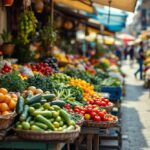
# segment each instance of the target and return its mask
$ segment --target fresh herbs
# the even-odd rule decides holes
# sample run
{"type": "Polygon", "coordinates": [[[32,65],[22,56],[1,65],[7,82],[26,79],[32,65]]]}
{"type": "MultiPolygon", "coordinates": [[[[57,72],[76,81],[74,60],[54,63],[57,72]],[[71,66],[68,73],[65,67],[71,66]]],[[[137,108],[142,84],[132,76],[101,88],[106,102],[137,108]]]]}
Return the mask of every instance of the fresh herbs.
{"type": "Polygon", "coordinates": [[[18,75],[18,72],[11,72],[9,73],[5,74],[7,75],[2,75],[0,79],[0,86],[6,88],[8,91],[21,92],[26,89],[27,85],[26,81],[22,80],[18,75]]]}

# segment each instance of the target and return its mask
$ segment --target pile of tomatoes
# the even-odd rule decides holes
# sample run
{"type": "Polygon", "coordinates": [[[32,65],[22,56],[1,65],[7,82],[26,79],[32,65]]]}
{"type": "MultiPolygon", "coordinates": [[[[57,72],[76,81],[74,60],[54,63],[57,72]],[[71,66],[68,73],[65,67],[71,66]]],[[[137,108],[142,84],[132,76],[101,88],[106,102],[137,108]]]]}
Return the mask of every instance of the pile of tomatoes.
{"type": "Polygon", "coordinates": [[[75,112],[83,116],[85,120],[91,120],[96,122],[105,121],[115,121],[117,118],[116,117],[112,115],[107,113],[106,110],[102,109],[101,111],[97,105],[93,105],[89,104],[90,105],[85,105],[84,107],[76,106],[72,109],[70,105],[71,104],[66,104],[64,107],[66,108],[68,112],[72,113],[75,112]]]}
{"type": "Polygon", "coordinates": [[[110,106],[113,104],[106,98],[101,98],[99,99],[93,99],[88,102],[88,103],[93,105],[97,105],[101,107],[105,107],[110,106]]]}
{"type": "Polygon", "coordinates": [[[31,69],[36,72],[39,72],[46,76],[48,76],[52,74],[53,73],[53,69],[47,64],[49,63],[45,63],[41,62],[42,63],[33,64],[31,65],[31,69]]]}

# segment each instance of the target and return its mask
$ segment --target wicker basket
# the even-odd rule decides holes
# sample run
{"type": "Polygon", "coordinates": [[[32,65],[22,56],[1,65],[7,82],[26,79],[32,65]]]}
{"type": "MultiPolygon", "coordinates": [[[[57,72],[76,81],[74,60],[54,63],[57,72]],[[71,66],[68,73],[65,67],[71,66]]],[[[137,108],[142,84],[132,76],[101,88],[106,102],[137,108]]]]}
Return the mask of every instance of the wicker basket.
{"type": "Polygon", "coordinates": [[[84,121],[83,126],[86,127],[99,128],[109,128],[117,126],[118,120],[111,122],[102,122],[104,121],[99,122],[89,121],[84,121]]]}
{"type": "Polygon", "coordinates": [[[15,112],[12,113],[7,115],[1,116],[0,117],[0,130],[6,129],[12,125],[15,118],[16,114],[15,112]]]}
{"type": "Polygon", "coordinates": [[[111,105],[104,107],[100,107],[100,109],[104,109],[108,112],[111,112],[114,106],[114,104],[112,102],[111,105]]]}
{"type": "Polygon", "coordinates": [[[29,140],[42,140],[46,141],[51,140],[57,140],[61,141],[68,140],[75,140],[79,135],[80,131],[80,127],[78,125],[76,129],[76,130],[65,132],[54,132],[56,131],[52,132],[46,131],[42,132],[38,132],[29,130],[26,130],[14,129],[18,137],[29,140]]]}

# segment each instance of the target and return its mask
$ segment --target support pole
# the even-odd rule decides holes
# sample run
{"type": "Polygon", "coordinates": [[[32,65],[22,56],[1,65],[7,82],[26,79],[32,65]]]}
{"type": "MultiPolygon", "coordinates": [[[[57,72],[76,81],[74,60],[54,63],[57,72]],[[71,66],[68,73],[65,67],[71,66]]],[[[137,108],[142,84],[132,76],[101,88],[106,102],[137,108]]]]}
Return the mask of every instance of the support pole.
{"type": "Polygon", "coordinates": [[[54,18],[54,4],[53,0],[50,0],[50,4],[51,12],[51,26],[53,26],[54,18]]]}

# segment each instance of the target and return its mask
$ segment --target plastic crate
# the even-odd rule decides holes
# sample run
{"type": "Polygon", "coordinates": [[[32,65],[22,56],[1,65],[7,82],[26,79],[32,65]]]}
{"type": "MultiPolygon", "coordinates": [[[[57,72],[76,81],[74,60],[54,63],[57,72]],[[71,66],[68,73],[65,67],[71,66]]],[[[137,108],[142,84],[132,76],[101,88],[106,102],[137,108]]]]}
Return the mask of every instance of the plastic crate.
{"type": "Polygon", "coordinates": [[[115,102],[121,99],[122,93],[122,88],[120,87],[107,87],[105,86],[101,88],[101,92],[108,93],[109,93],[109,97],[110,101],[115,101],[115,102]]]}

